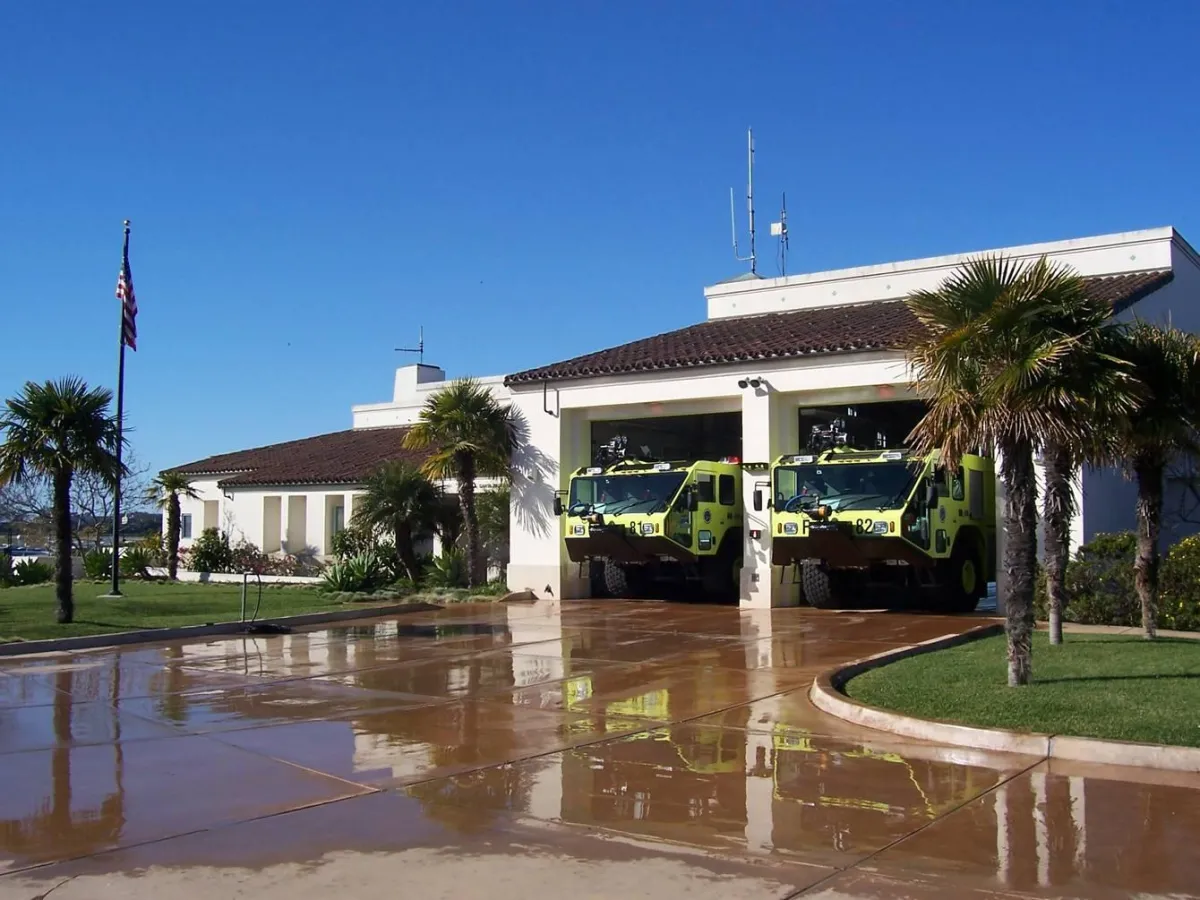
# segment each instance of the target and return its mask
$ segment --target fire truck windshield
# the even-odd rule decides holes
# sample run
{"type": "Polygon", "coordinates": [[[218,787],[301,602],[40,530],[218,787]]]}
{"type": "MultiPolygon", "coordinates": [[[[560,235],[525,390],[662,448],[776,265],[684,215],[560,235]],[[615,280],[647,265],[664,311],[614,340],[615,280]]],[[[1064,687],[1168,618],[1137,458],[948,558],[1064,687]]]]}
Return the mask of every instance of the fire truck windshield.
{"type": "Polygon", "coordinates": [[[652,513],[666,510],[686,478],[686,472],[654,472],[630,474],[577,477],[571,483],[568,510],[575,514],[593,512],[611,515],[631,512],[652,513]]]}
{"type": "Polygon", "coordinates": [[[836,510],[887,508],[900,502],[909,494],[918,471],[904,461],[870,463],[781,466],[776,470],[774,489],[775,509],[795,511],[821,503],[828,504],[836,510]]]}

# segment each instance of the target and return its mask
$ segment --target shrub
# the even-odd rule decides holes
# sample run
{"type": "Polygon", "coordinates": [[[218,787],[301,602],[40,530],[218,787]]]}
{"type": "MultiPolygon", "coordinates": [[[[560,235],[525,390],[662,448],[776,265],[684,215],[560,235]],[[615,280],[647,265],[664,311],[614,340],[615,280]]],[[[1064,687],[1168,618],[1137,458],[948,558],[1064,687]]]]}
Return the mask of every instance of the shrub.
{"type": "Polygon", "coordinates": [[[323,567],[310,556],[304,555],[287,554],[281,557],[267,557],[263,574],[283,576],[313,576],[321,573],[323,567]]]}
{"type": "Polygon", "coordinates": [[[1159,626],[1167,630],[1200,631],[1200,534],[1182,539],[1171,548],[1162,562],[1160,576],[1159,626]]]}
{"type": "Polygon", "coordinates": [[[1074,559],[1069,562],[1065,575],[1065,587],[1068,600],[1064,616],[1065,621],[1083,624],[1134,626],[1140,623],[1140,606],[1136,597],[1133,576],[1133,563],[1136,550],[1136,536],[1131,532],[1097,535],[1091,542],[1080,547],[1074,559]]]}
{"type": "Polygon", "coordinates": [[[355,593],[374,592],[387,583],[385,568],[376,553],[369,551],[335,562],[324,570],[322,589],[330,591],[355,593]]]}
{"type": "Polygon", "coordinates": [[[193,544],[189,552],[190,568],[194,571],[211,573],[228,572],[233,561],[233,552],[227,535],[214,528],[209,528],[204,530],[200,536],[193,544]]]}
{"type": "Polygon", "coordinates": [[[92,579],[101,579],[111,577],[112,569],[112,555],[111,551],[96,549],[86,551],[83,557],[84,572],[86,577],[92,579]]]}
{"type": "Polygon", "coordinates": [[[7,552],[0,552],[0,587],[6,587],[11,586],[14,582],[12,557],[7,552]]]}
{"type": "Polygon", "coordinates": [[[155,531],[146,535],[137,542],[135,546],[145,550],[150,560],[148,566],[166,566],[166,547],[162,533],[155,531]]]}
{"type": "Polygon", "coordinates": [[[467,569],[465,557],[462,552],[456,549],[445,550],[440,556],[434,558],[425,573],[423,579],[424,583],[432,587],[445,588],[458,588],[467,586],[467,569]]]}
{"type": "Polygon", "coordinates": [[[19,586],[39,584],[51,581],[55,573],[53,565],[41,560],[28,560],[17,563],[13,568],[13,582],[15,586],[19,586]]]}
{"type": "Polygon", "coordinates": [[[120,556],[120,570],[123,575],[128,577],[149,578],[148,568],[154,564],[151,554],[145,547],[138,544],[134,544],[125,548],[120,556]]]}
{"type": "Polygon", "coordinates": [[[230,557],[229,570],[235,573],[253,572],[259,574],[265,574],[270,560],[254,543],[244,540],[240,540],[230,548],[230,557]]]}
{"type": "Polygon", "coordinates": [[[344,560],[375,549],[375,539],[366,529],[353,525],[335,534],[332,540],[332,552],[337,559],[344,560]]]}

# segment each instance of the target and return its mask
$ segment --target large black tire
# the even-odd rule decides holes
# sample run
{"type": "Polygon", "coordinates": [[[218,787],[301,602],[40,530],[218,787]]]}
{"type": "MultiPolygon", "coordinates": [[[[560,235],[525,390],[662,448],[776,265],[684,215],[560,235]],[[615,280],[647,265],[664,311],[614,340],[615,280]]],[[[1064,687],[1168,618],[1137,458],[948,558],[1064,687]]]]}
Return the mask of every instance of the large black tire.
{"type": "Polygon", "coordinates": [[[603,559],[603,576],[606,589],[610,596],[616,598],[631,598],[630,580],[625,569],[610,559],[603,559]]]}
{"type": "Polygon", "coordinates": [[[801,568],[801,580],[804,598],[812,607],[819,609],[833,609],[838,607],[838,601],[829,572],[818,563],[802,563],[801,568]]]}
{"type": "Polygon", "coordinates": [[[969,613],[975,610],[981,598],[986,592],[987,587],[983,579],[983,570],[976,550],[960,539],[955,545],[950,559],[941,572],[941,605],[950,613],[969,613]]]}

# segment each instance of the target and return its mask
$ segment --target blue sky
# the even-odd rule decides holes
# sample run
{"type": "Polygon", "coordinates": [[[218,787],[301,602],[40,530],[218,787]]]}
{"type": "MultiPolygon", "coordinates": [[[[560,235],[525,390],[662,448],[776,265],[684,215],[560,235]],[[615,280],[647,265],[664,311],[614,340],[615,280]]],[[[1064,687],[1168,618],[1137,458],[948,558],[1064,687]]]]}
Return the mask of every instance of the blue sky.
{"type": "Polygon", "coordinates": [[[1171,224],[1199,242],[1195,44],[1200,8],[1186,2],[824,3],[369,3],[353,0],[94,4],[41,0],[8,6],[3,58],[0,249],[5,337],[0,343],[0,393],[9,396],[24,382],[72,373],[113,386],[118,315],[113,297],[123,217],[133,220],[132,264],[139,303],[140,350],[129,357],[126,401],[135,452],[156,468],[218,452],[349,427],[349,405],[389,399],[393,369],[423,323],[430,360],[456,375],[510,372],[692,323],[704,317],[702,286],[744,270],[729,248],[728,189],[744,185],[745,128],[755,127],[761,272],[774,274],[774,242],[764,236],[782,191],[789,193],[790,273],[1171,224]]]}

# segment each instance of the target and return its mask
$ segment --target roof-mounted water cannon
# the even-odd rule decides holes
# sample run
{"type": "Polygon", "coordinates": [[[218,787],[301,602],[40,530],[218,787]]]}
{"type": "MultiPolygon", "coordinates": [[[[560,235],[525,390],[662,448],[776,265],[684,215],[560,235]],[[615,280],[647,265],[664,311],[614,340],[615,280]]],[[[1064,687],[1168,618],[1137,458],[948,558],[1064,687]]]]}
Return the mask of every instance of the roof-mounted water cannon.
{"type": "Polygon", "coordinates": [[[846,445],[850,439],[844,419],[838,418],[825,425],[816,425],[812,426],[809,442],[809,451],[815,454],[819,454],[825,451],[846,445]]]}

